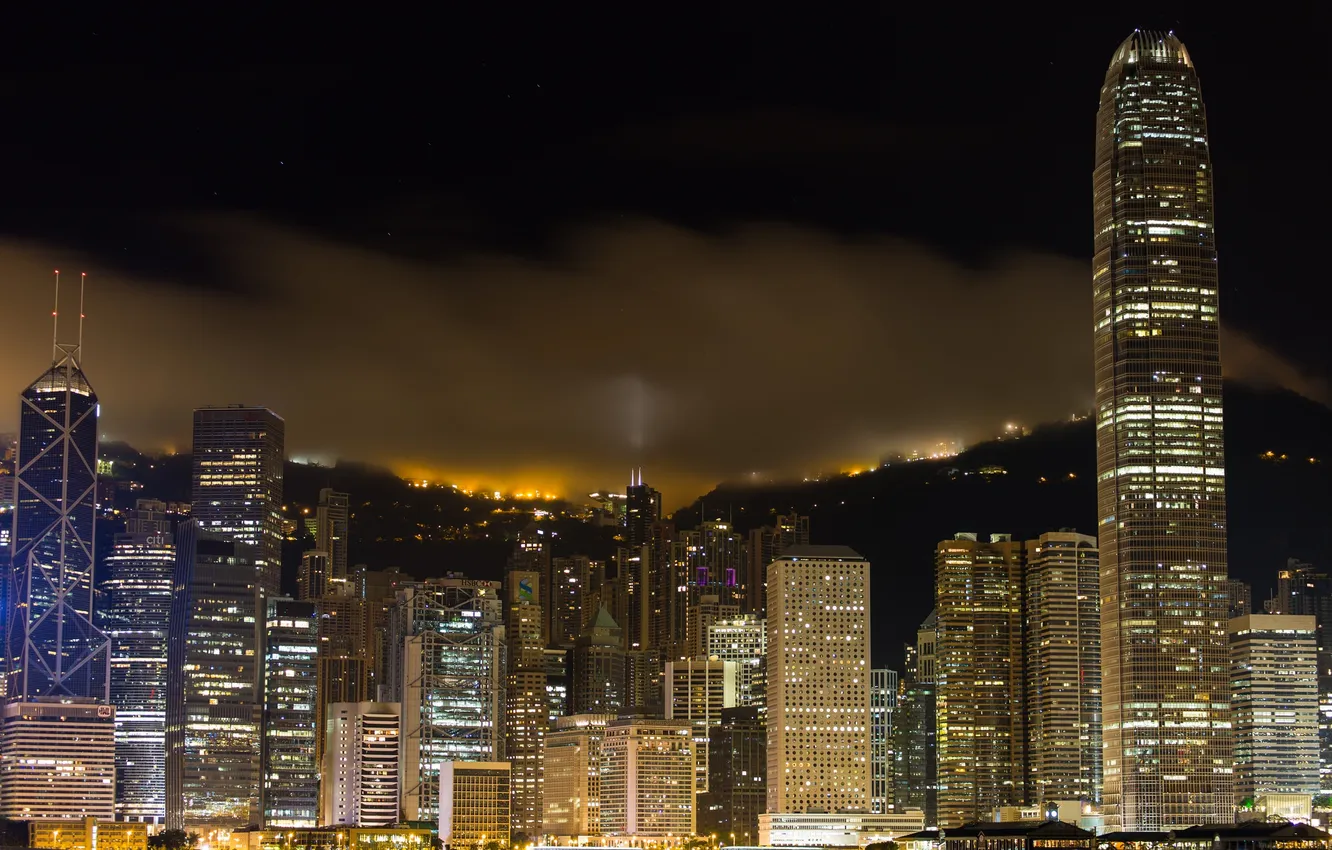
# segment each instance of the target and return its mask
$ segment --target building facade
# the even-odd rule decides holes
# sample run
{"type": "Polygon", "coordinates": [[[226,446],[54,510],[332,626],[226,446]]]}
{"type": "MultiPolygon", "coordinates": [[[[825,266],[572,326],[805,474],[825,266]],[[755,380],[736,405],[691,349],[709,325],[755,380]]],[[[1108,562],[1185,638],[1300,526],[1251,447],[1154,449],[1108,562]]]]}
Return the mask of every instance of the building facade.
{"type": "Polygon", "coordinates": [[[701,658],[689,660],[667,662],[664,677],[664,697],[665,719],[688,722],[693,730],[693,745],[696,767],[696,793],[708,792],[709,769],[709,737],[712,729],[720,723],[723,710],[736,707],[738,665],[734,662],[701,658]]]}
{"type": "Polygon", "coordinates": [[[978,541],[975,534],[961,533],[936,547],[936,696],[939,827],[947,829],[974,821],[1001,806],[1023,803],[1026,795],[1024,706],[1023,621],[1023,546],[1005,534],[992,535],[988,542],[978,541]]]}
{"type": "Polygon", "coordinates": [[[308,601],[275,598],[267,600],[264,642],[264,699],[262,769],[262,818],[264,828],[310,828],[318,825],[319,805],[319,764],[316,760],[316,741],[319,725],[317,710],[317,683],[319,639],[315,605],[308,601]]]}
{"type": "Polygon", "coordinates": [[[442,762],[439,767],[438,836],[445,850],[472,850],[494,843],[502,847],[508,847],[511,833],[509,767],[508,762],[442,762]]]}
{"type": "Polygon", "coordinates": [[[870,812],[880,814],[892,811],[894,804],[892,786],[893,764],[893,721],[896,710],[899,684],[897,671],[888,669],[872,669],[870,673],[870,812]]]}
{"type": "Polygon", "coordinates": [[[1079,800],[1099,805],[1102,787],[1102,756],[1099,553],[1095,537],[1068,532],[1049,532],[1025,543],[1025,675],[1026,751],[1030,790],[1024,802],[1079,800]]]}
{"type": "Polygon", "coordinates": [[[766,809],[766,726],[762,710],[755,706],[723,709],[719,723],[711,727],[709,738],[709,779],[707,792],[697,795],[696,829],[699,835],[717,835],[719,840],[733,846],[754,846],[759,837],[759,817],[766,809]]]}
{"type": "Polygon", "coordinates": [[[400,809],[400,752],[401,706],[396,703],[359,702],[331,704],[327,709],[323,734],[325,741],[320,781],[320,825],[342,825],[387,826],[398,822],[400,809]]]}
{"type": "Polygon", "coordinates": [[[268,595],[277,595],[280,589],[285,422],[267,408],[234,406],[222,408],[203,408],[194,410],[192,465],[192,516],[203,532],[251,546],[259,573],[259,581],[268,595]]]}
{"type": "Polygon", "coordinates": [[[1102,562],[1104,755],[1104,807],[1107,829],[1140,831],[1231,821],[1234,809],[1226,623],[1228,617],[1225,471],[1213,180],[1205,113],[1197,74],[1188,51],[1173,33],[1134,31],[1114,52],[1101,91],[1095,154],[1093,298],[1099,535],[1102,562]]]}
{"type": "Polygon", "coordinates": [[[1319,793],[1319,763],[1317,665],[1318,635],[1315,617],[1304,615],[1253,615],[1238,617],[1229,621],[1231,686],[1234,723],[1234,754],[1237,799],[1257,805],[1260,798],[1276,795],[1297,795],[1311,799],[1319,793]]]}
{"type": "Polygon", "coordinates": [[[543,833],[560,839],[599,836],[601,831],[602,746],[608,724],[615,720],[614,714],[582,714],[558,718],[545,740],[545,768],[543,833]]]}
{"type": "Polygon", "coordinates": [[[869,811],[870,780],[868,759],[869,743],[870,564],[864,558],[845,546],[792,546],[767,568],[768,677],[767,690],[767,812],[774,813],[869,811]]]}
{"type": "Polygon", "coordinates": [[[895,812],[917,807],[923,811],[926,825],[937,826],[937,777],[935,701],[935,652],[937,637],[937,619],[933,611],[918,629],[916,643],[904,646],[904,674],[899,681],[899,695],[895,729],[893,791],[895,812]]]}
{"type": "Polygon", "coordinates": [[[695,831],[695,793],[693,739],[691,726],[684,722],[637,719],[623,719],[611,722],[607,727],[602,745],[602,764],[600,819],[602,835],[646,839],[666,839],[693,835],[695,831]]]}
{"type": "Polygon", "coordinates": [[[116,817],[121,820],[160,824],[165,817],[165,729],[168,627],[176,553],[172,525],[164,503],[139,499],[135,509],[125,513],[125,531],[116,535],[106,562],[106,580],[101,584],[106,602],[101,622],[111,641],[111,701],[116,710],[116,817]]]}
{"type": "Polygon", "coordinates": [[[765,705],[766,681],[766,655],[767,643],[766,622],[762,619],[746,615],[727,620],[720,620],[709,625],[706,652],[707,657],[733,662],[737,664],[736,698],[737,707],[765,705]]]}
{"type": "Polygon", "coordinates": [[[23,701],[10,701],[0,709],[0,817],[16,820],[69,819],[75,822],[88,816],[112,821],[115,815],[115,740],[114,707],[87,697],[46,697],[23,701]]]}
{"type": "Polygon", "coordinates": [[[626,674],[622,630],[603,605],[579,637],[571,654],[570,714],[617,713],[626,706],[625,694],[626,674]]]}

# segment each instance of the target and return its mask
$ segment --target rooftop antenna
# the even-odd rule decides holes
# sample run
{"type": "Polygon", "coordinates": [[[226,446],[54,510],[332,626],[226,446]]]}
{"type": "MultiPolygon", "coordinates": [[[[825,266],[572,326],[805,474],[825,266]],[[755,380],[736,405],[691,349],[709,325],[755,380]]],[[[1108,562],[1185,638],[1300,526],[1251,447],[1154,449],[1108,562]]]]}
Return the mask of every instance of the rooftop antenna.
{"type": "Polygon", "coordinates": [[[55,297],[53,310],[52,314],[53,318],[53,363],[58,361],[58,312],[59,290],[59,269],[54,270],[55,284],[55,297]]]}

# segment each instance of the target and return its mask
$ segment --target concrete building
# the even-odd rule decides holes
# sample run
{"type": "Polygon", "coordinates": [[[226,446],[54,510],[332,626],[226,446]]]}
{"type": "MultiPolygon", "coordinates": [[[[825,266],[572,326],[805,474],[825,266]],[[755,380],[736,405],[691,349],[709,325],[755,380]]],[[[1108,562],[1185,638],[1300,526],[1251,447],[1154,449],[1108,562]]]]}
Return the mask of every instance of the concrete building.
{"type": "Polygon", "coordinates": [[[511,830],[510,806],[511,800],[509,764],[505,762],[443,762],[439,768],[439,838],[445,850],[473,850],[493,842],[502,847],[508,847],[511,830]]]}
{"type": "Polygon", "coordinates": [[[738,666],[735,662],[703,659],[666,662],[664,679],[664,695],[665,719],[688,722],[693,729],[694,751],[696,767],[696,793],[706,793],[708,789],[708,745],[710,732],[721,720],[723,709],[736,707],[736,683],[738,666]]]}
{"type": "Polygon", "coordinates": [[[601,817],[602,746],[607,725],[615,719],[613,715],[595,715],[585,714],[560,717],[545,738],[545,768],[543,833],[561,840],[598,836],[601,832],[601,817]]]}
{"type": "Polygon", "coordinates": [[[695,769],[692,728],[687,722],[637,719],[621,719],[608,724],[602,744],[601,829],[603,835],[644,839],[666,839],[689,836],[695,833],[695,769]]]}
{"type": "Polygon", "coordinates": [[[320,782],[320,825],[339,825],[387,826],[398,822],[400,809],[400,777],[401,705],[396,703],[361,702],[357,703],[336,703],[328,707],[323,735],[325,740],[320,782]]]}
{"type": "Polygon", "coordinates": [[[870,563],[845,546],[791,546],[767,568],[768,681],[767,686],[767,811],[776,815],[809,812],[869,811],[869,745],[870,563]]]}
{"type": "Polygon", "coordinates": [[[267,828],[308,828],[317,826],[319,767],[316,757],[318,720],[317,709],[317,660],[319,645],[315,604],[275,597],[268,600],[264,644],[264,697],[261,801],[263,826],[267,828]]]}
{"type": "Polygon", "coordinates": [[[5,703],[0,710],[0,817],[16,820],[77,820],[90,817],[111,821],[115,816],[115,739],[114,708],[91,698],[45,698],[5,703]]]}
{"type": "Polygon", "coordinates": [[[1307,823],[1312,816],[1312,798],[1319,793],[1318,685],[1317,676],[1318,633],[1314,616],[1255,614],[1230,619],[1230,677],[1234,724],[1235,779],[1241,819],[1265,819],[1274,814],[1307,823]]]}

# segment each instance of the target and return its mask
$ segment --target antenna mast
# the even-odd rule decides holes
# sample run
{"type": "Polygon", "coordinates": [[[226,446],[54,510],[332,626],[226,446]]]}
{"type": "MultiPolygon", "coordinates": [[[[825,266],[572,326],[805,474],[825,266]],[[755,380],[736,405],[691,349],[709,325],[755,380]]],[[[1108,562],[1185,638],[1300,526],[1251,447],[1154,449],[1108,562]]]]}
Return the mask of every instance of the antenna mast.
{"type": "Polygon", "coordinates": [[[81,273],[80,298],[80,309],[78,331],[78,348],[79,356],[81,359],[82,351],[83,321],[85,317],[84,310],[84,293],[86,285],[86,272],[81,273]]]}
{"type": "Polygon", "coordinates": [[[52,314],[53,318],[53,363],[58,362],[58,313],[59,291],[59,269],[54,270],[55,284],[55,297],[53,310],[52,314]]]}

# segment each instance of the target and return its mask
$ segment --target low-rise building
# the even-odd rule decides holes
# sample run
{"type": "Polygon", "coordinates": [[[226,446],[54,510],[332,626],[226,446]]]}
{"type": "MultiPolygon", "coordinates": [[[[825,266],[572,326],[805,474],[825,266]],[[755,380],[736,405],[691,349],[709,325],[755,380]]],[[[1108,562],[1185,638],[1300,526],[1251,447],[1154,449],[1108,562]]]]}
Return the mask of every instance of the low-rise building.
{"type": "Polygon", "coordinates": [[[508,847],[511,830],[511,778],[509,762],[443,762],[439,768],[439,839],[446,850],[472,850],[492,842],[508,847]]]}
{"type": "Polygon", "coordinates": [[[1097,836],[1092,832],[1058,820],[1026,820],[1011,822],[971,822],[959,827],[948,828],[942,832],[942,850],[1097,850],[1097,836]]]}
{"type": "Polygon", "coordinates": [[[29,821],[29,847],[51,850],[147,850],[147,824],[140,822],[116,822],[95,817],[85,817],[80,822],[67,819],[29,821]]]}
{"type": "Polygon", "coordinates": [[[864,847],[871,844],[894,841],[901,837],[922,830],[925,825],[924,811],[919,809],[908,809],[902,812],[886,813],[767,813],[759,815],[759,844],[770,847],[864,847]]]}

